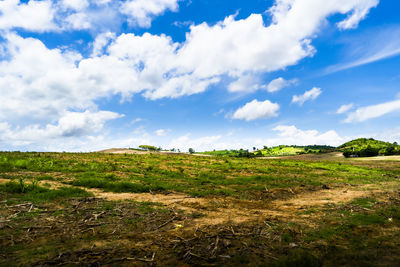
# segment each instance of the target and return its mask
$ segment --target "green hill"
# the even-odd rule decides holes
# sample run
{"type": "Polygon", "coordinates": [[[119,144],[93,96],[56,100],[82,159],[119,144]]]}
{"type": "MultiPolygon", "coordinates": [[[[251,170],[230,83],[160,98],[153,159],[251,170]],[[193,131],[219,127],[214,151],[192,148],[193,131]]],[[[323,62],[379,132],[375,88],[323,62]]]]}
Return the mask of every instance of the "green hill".
{"type": "Polygon", "coordinates": [[[249,152],[248,150],[241,149],[239,150],[218,150],[210,151],[200,152],[197,154],[202,154],[216,156],[221,156],[238,157],[245,157],[247,158],[256,156],[254,154],[249,152]]]}
{"type": "Polygon", "coordinates": [[[382,155],[396,155],[400,154],[400,146],[396,142],[392,144],[392,143],[377,140],[370,138],[369,139],[365,138],[360,138],[348,142],[338,147],[338,150],[343,152],[344,157],[368,157],[382,155]]]}
{"type": "Polygon", "coordinates": [[[287,156],[303,154],[318,153],[333,152],[336,148],[334,147],[321,145],[301,146],[290,146],[280,145],[282,146],[270,147],[272,148],[265,147],[262,149],[251,152],[242,149],[238,150],[218,150],[202,152],[198,154],[203,154],[217,156],[242,157],[258,157],[267,156],[265,157],[272,156],[287,156]]]}
{"type": "Polygon", "coordinates": [[[328,146],[322,145],[298,146],[290,146],[280,145],[282,146],[270,147],[272,148],[265,147],[262,149],[255,152],[256,156],[286,156],[303,154],[307,154],[316,153],[314,154],[322,153],[331,152],[335,150],[335,147],[328,146]]]}

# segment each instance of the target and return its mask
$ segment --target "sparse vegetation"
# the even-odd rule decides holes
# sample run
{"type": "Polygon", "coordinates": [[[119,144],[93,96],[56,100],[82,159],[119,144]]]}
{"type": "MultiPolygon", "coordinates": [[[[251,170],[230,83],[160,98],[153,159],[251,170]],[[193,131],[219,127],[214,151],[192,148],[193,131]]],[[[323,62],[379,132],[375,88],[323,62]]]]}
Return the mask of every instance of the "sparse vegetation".
{"type": "Polygon", "coordinates": [[[254,265],[288,266],[353,265],[379,264],[390,266],[398,262],[400,218],[399,186],[400,168],[398,163],[389,161],[358,161],[318,153],[309,157],[296,156],[292,158],[266,159],[238,156],[237,152],[253,154],[247,151],[212,151],[216,157],[202,157],[189,155],[152,153],[144,154],[110,154],[34,153],[0,152],[0,265],[72,265],[77,262],[86,265],[100,264],[105,265],[152,264],[183,265],[254,265]]]}

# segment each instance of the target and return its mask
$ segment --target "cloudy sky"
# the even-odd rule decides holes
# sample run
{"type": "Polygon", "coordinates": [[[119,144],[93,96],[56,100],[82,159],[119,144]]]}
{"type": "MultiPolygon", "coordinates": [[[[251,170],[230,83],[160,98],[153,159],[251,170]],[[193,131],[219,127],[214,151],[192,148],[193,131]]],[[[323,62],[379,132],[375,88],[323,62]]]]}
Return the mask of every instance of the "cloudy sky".
{"type": "Polygon", "coordinates": [[[91,151],[113,147],[136,147],[142,143],[185,150],[191,147],[197,151],[210,149],[247,148],[286,144],[322,144],[337,145],[354,138],[363,136],[400,142],[400,4],[395,0],[143,0],[0,0],[0,150],[43,151],[91,151]]]}

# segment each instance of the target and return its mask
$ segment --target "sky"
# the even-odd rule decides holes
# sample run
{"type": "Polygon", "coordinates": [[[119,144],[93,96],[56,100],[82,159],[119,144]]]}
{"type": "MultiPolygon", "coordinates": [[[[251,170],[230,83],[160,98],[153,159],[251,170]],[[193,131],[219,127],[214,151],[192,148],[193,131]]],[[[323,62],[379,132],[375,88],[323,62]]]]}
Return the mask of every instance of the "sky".
{"type": "Polygon", "coordinates": [[[400,141],[400,1],[393,0],[124,0],[0,0],[0,151],[95,151],[114,147],[121,148],[137,147],[144,144],[170,149],[205,151],[215,149],[248,149],[279,145],[339,145],[354,138],[369,137],[391,142],[400,141]]]}

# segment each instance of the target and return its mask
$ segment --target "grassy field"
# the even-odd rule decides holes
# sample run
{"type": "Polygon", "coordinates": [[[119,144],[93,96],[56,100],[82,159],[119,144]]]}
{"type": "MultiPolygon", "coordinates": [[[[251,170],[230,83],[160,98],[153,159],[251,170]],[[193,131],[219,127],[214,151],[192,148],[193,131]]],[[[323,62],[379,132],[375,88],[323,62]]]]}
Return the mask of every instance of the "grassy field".
{"type": "Polygon", "coordinates": [[[0,152],[0,266],[34,265],[92,265],[169,265],[188,266],[192,265],[309,266],[395,266],[400,260],[400,162],[393,160],[369,160],[344,159],[333,154],[309,155],[271,159],[220,157],[208,157],[152,153],[145,154],[61,153],[34,153],[0,152]]]}

